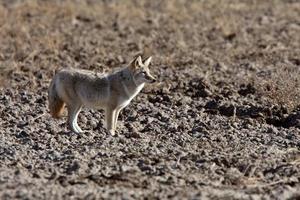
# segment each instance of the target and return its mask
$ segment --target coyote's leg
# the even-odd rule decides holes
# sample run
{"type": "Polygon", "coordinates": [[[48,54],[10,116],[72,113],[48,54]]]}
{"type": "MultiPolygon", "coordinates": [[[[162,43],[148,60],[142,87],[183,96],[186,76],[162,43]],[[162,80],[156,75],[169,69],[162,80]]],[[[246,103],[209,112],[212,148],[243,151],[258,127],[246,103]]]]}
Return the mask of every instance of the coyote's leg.
{"type": "Polygon", "coordinates": [[[106,114],[105,112],[106,118],[106,127],[110,134],[115,135],[114,124],[114,120],[116,112],[116,110],[114,109],[109,107],[109,108],[106,109],[106,114]]]}
{"type": "Polygon", "coordinates": [[[119,114],[122,109],[123,108],[117,108],[115,112],[114,118],[113,125],[114,130],[116,130],[117,126],[117,122],[119,114]]]}
{"type": "Polygon", "coordinates": [[[81,128],[78,126],[77,121],[78,115],[81,109],[81,105],[77,104],[79,105],[71,105],[73,106],[69,105],[68,108],[68,123],[70,128],[73,132],[78,133],[82,132],[81,128]]]}

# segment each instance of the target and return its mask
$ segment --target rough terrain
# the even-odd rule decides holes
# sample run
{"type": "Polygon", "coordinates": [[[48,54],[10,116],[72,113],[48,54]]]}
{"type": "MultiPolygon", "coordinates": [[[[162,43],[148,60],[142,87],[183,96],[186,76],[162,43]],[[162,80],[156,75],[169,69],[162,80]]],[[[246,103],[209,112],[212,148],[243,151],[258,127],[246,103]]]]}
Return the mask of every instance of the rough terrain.
{"type": "Polygon", "coordinates": [[[2,76],[0,95],[0,199],[165,199],[170,198],[187,199],[300,199],[300,106],[299,74],[300,60],[300,2],[295,0],[275,0],[183,1],[179,0],[169,1],[92,1],[14,1],[2,0],[0,4],[0,68],[2,76]],[[79,125],[87,132],[77,135],[67,130],[65,117],[58,120],[51,118],[47,106],[47,89],[56,69],[72,66],[102,72],[108,72],[126,64],[139,52],[154,56],[151,69],[160,81],[146,87],[121,114],[118,125],[118,137],[109,136],[103,127],[103,111],[84,109],[79,118],[79,125]]]}

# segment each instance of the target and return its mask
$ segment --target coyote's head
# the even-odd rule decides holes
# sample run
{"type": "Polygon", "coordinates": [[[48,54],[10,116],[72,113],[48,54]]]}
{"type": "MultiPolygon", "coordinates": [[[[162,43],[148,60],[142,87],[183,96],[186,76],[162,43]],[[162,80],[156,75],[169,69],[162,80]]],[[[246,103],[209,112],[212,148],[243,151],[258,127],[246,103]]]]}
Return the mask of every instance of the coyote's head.
{"type": "Polygon", "coordinates": [[[137,84],[148,83],[154,83],[156,80],[150,73],[149,67],[152,57],[146,58],[143,62],[141,56],[138,56],[137,58],[130,63],[130,69],[133,75],[134,80],[137,84]]]}

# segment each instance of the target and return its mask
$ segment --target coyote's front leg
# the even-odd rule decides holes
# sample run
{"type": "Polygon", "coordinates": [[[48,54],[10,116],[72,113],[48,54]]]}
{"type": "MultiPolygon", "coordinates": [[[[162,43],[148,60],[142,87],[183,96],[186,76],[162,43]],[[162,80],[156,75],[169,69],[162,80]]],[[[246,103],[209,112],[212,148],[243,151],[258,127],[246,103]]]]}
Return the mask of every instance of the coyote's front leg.
{"type": "Polygon", "coordinates": [[[109,133],[113,135],[114,137],[115,133],[114,125],[115,121],[114,123],[116,113],[116,109],[109,107],[106,110],[106,114],[105,112],[106,118],[106,127],[109,133]]]}

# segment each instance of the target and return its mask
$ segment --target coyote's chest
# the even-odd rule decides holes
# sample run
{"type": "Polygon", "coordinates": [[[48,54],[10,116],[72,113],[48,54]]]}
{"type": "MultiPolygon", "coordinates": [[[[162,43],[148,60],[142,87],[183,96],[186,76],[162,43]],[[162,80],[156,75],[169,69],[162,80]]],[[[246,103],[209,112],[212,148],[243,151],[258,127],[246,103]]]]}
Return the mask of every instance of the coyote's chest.
{"type": "Polygon", "coordinates": [[[123,108],[123,107],[127,106],[136,95],[143,89],[144,85],[145,84],[142,84],[140,85],[133,91],[132,92],[128,90],[126,86],[125,85],[123,86],[127,97],[125,98],[121,98],[119,104],[120,104],[119,106],[123,108]]]}

